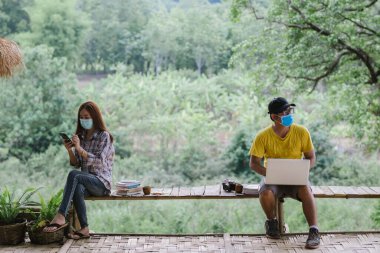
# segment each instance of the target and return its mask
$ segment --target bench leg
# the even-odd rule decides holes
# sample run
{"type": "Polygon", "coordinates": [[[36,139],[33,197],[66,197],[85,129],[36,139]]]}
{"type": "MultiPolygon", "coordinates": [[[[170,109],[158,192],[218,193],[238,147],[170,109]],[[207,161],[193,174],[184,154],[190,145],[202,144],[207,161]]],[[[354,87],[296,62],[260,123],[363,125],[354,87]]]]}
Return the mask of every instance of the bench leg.
{"type": "Polygon", "coordinates": [[[285,229],[284,212],[283,207],[284,199],[282,198],[278,199],[277,197],[276,200],[276,216],[278,220],[279,226],[279,228],[280,234],[284,234],[286,232],[285,229]]]}
{"type": "Polygon", "coordinates": [[[72,206],[69,211],[69,233],[79,230],[81,228],[77,214],[75,209],[74,206],[72,206]]]}

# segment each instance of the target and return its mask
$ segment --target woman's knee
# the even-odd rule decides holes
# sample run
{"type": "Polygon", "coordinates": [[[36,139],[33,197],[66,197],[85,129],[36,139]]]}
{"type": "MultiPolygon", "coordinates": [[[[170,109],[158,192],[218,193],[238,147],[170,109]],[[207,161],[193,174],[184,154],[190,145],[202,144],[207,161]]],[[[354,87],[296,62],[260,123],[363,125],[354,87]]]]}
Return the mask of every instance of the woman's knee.
{"type": "Polygon", "coordinates": [[[71,181],[73,181],[76,176],[82,172],[78,170],[71,170],[68,175],[67,179],[71,181]]]}

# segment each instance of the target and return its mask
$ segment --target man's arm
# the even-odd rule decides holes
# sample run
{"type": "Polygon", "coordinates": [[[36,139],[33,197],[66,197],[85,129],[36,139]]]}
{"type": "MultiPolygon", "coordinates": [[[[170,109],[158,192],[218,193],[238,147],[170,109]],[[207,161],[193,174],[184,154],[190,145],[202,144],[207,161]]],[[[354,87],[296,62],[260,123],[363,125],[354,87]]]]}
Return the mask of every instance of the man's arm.
{"type": "Polygon", "coordinates": [[[309,159],[310,161],[310,168],[311,168],[315,165],[316,157],[315,152],[316,151],[312,150],[308,152],[305,152],[304,155],[305,159],[309,159]]]}
{"type": "Polygon", "coordinates": [[[266,168],[262,166],[261,165],[261,160],[263,159],[255,156],[250,156],[250,166],[251,170],[252,170],[259,174],[263,176],[266,176],[266,168]]]}

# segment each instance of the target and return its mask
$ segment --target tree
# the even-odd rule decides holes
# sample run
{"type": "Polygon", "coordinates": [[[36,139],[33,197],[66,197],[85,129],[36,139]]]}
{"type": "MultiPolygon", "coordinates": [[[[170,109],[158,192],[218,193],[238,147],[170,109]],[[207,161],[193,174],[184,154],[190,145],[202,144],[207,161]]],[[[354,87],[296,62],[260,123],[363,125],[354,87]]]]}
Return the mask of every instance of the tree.
{"type": "Polygon", "coordinates": [[[65,69],[67,62],[64,58],[56,58],[52,57],[54,50],[43,45],[32,48],[24,48],[24,57],[26,68],[23,72],[10,79],[4,79],[0,81],[0,88],[2,91],[0,97],[0,116],[2,120],[0,122],[0,146],[6,147],[10,155],[16,156],[20,159],[26,159],[34,153],[39,153],[44,151],[52,144],[57,143],[61,143],[58,133],[62,131],[69,133],[74,131],[76,108],[79,105],[80,99],[75,88],[73,76],[68,73],[65,69]]]}
{"type": "Polygon", "coordinates": [[[28,1],[24,0],[0,0],[0,33],[3,37],[20,32],[25,32],[30,30],[30,18],[28,14],[24,8],[28,5],[28,1]]]}
{"type": "Polygon", "coordinates": [[[155,74],[159,74],[163,70],[168,69],[169,65],[175,63],[174,60],[175,53],[179,51],[177,39],[179,35],[184,14],[183,11],[179,10],[171,12],[162,6],[157,12],[152,15],[143,32],[143,36],[145,43],[145,47],[143,53],[144,58],[150,63],[155,74]]]}
{"type": "Polygon", "coordinates": [[[28,10],[31,20],[32,33],[31,34],[32,45],[36,45],[45,44],[54,49],[53,57],[66,57],[73,63],[77,56],[82,45],[85,32],[88,26],[88,22],[85,14],[76,8],[76,0],[54,0],[52,1],[36,0],[34,4],[28,10]]]}
{"type": "Polygon", "coordinates": [[[291,80],[297,84],[301,92],[306,90],[311,91],[315,90],[318,86],[328,92],[331,104],[336,106],[338,110],[333,112],[339,119],[350,122],[355,128],[354,135],[363,140],[372,148],[378,147],[380,143],[379,133],[380,115],[380,84],[379,80],[380,72],[380,37],[378,31],[380,27],[379,2],[375,0],[367,1],[291,1],[274,1],[267,11],[267,13],[259,12],[260,3],[246,0],[235,0],[232,9],[233,17],[237,18],[248,10],[256,18],[257,22],[264,22],[265,28],[260,36],[251,39],[241,44],[234,57],[234,64],[248,63],[254,70],[256,78],[261,81],[265,79],[273,83],[281,84],[285,80],[291,80]],[[344,90],[351,90],[350,94],[344,90]],[[354,101],[358,101],[355,105],[354,101]]]}
{"type": "Polygon", "coordinates": [[[89,31],[85,37],[85,45],[83,49],[82,55],[86,70],[96,70],[101,66],[105,72],[109,72],[111,68],[117,65],[117,63],[122,63],[132,65],[137,72],[142,72],[144,69],[144,59],[142,55],[143,45],[141,32],[147,21],[149,13],[148,3],[145,1],[127,1],[119,0],[115,1],[83,0],[80,8],[89,15],[91,22],[91,26],[89,31]]]}
{"type": "Polygon", "coordinates": [[[228,161],[227,166],[234,174],[239,175],[245,175],[252,174],[249,164],[250,160],[249,154],[249,150],[251,143],[247,142],[249,139],[244,131],[241,130],[234,136],[229,147],[228,148],[225,156],[228,161]]]}
{"type": "Polygon", "coordinates": [[[177,69],[185,68],[197,70],[198,74],[209,72],[217,72],[223,64],[219,64],[219,60],[229,56],[229,43],[227,38],[228,32],[229,22],[218,14],[218,9],[219,5],[214,6],[205,1],[200,1],[194,2],[185,1],[170,9],[163,7],[153,15],[145,29],[146,47],[144,55],[149,61],[153,62],[155,73],[159,73],[162,69],[166,69],[172,66],[177,69]]]}
{"type": "Polygon", "coordinates": [[[215,9],[207,4],[203,4],[199,10],[199,6],[195,6],[187,11],[186,19],[183,27],[183,31],[182,35],[185,42],[184,46],[188,49],[195,64],[198,74],[204,73],[206,67],[211,72],[213,71],[213,67],[218,60],[219,53],[221,50],[224,54],[228,46],[227,41],[228,22],[224,20],[217,14],[215,9]]]}
{"type": "MultiPolygon", "coordinates": [[[[369,84],[379,86],[380,67],[378,46],[380,41],[380,35],[377,31],[380,26],[380,17],[378,13],[380,6],[376,1],[332,1],[328,2],[320,1],[289,1],[275,1],[267,17],[256,18],[267,21],[272,29],[285,29],[284,35],[286,39],[284,43],[279,43],[280,47],[276,53],[281,53],[280,57],[276,57],[275,61],[287,60],[288,67],[281,66],[285,77],[305,80],[311,82],[313,90],[324,79],[334,74],[336,75],[344,73],[352,74],[357,72],[362,75],[356,80],[364,80],[369,84]],[[306,60],[310,61],[306,66],[298,63],[306,60]],[[357,66],[361,71],[355,71],[352,66],[357,66]],[[348,69],[343,66],[350,65],[348,69]]],[[[240,13],[236,14],[236,8],[250,8],[256,16],[255,6],[246,0],[236,0],[234,6],[236,18],[240,13]]],[[[265,34],[270,35],[270,31],[265,34]]]]}

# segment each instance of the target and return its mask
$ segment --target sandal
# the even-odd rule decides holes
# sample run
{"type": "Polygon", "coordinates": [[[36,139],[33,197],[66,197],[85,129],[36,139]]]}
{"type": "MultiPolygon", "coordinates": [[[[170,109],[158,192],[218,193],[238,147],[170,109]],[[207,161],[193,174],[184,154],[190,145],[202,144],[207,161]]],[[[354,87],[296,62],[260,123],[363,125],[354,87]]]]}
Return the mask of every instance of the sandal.
{"type": "Polygon", "coordinates": [[[46,226],[45,227],[43,230],[43,232],[48,233],[52,233],[57,231],[67,226],[68,224],[69,223],[61,224],[56,223],[52,223],[46,226]],[[52,230],[44,230],[47,228],[56,228],[52,230]]]}
{"type": "Polygon", "coordinates": [[[90,238],[90,235],[86,235],[80,232],[76,231],[74,232],[72,233],[74,234],[68,234],[67,237],[74,240],[77,240],[90,238]]]}

